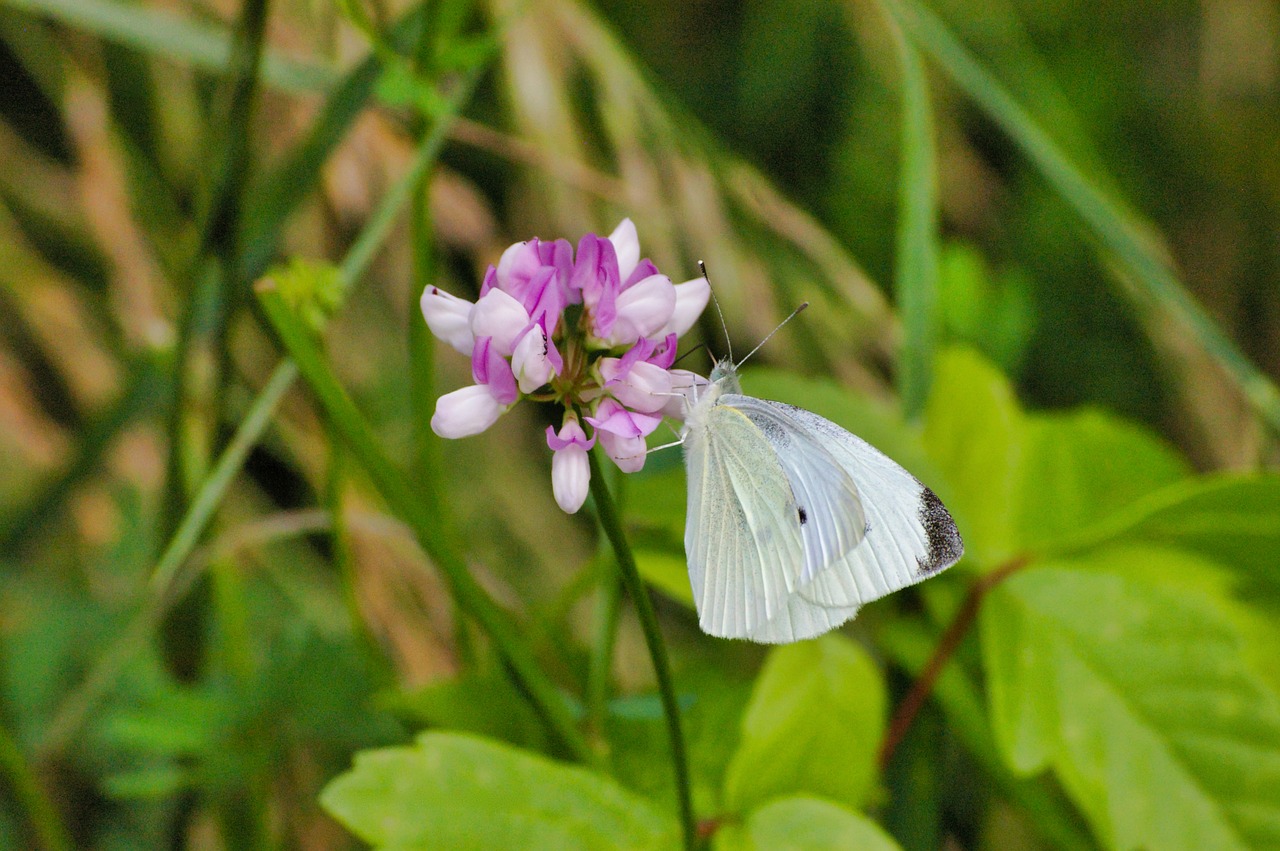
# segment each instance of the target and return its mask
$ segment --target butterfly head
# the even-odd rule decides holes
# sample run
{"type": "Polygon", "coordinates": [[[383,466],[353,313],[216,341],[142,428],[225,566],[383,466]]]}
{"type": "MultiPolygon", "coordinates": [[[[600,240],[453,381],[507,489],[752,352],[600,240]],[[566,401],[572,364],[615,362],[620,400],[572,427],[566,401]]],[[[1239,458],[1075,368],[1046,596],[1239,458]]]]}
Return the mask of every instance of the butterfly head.
{"type": "Polygon", "coordinates": [[[738,394],[742,393],[737,373],[737,368],[731,359],[723,359],[716,363],[709,376],[709,381],[716,389],[718,393],[734,393],[738,394]]]}

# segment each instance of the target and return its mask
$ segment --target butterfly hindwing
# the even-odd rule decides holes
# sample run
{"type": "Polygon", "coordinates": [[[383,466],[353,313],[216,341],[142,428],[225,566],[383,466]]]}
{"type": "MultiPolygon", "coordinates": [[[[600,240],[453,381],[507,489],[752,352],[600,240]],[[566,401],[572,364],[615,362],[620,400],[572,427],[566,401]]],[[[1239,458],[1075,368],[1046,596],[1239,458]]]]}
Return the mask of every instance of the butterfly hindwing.
{"type": "Polygon", "coordinates": [[[744,413],[724,404],[706,411],[704,426],[686,435],[685,448],[688,483],[688,509],[685,542],[692,588],[702,630],[714,636],[745,638],[779,613],[800,582],[804,549],[791,488],[780,461],[762,431],[744,413]]]}

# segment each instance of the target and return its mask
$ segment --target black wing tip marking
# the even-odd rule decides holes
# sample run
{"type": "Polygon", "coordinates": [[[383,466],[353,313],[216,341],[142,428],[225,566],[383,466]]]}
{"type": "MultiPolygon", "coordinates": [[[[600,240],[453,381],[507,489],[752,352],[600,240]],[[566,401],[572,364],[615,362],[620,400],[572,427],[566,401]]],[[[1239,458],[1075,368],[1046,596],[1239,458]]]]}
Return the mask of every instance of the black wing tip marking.
{"type": "Polygon", "coordinates": [[[923,576],[935,574],[949,567],[960,559],[964,551],[963,542],[951,515],[933,491],[924,486],[921,496],[919,516],[926,533],[928,549],[926,554],[918,558],[919,573],[923,576]]]}

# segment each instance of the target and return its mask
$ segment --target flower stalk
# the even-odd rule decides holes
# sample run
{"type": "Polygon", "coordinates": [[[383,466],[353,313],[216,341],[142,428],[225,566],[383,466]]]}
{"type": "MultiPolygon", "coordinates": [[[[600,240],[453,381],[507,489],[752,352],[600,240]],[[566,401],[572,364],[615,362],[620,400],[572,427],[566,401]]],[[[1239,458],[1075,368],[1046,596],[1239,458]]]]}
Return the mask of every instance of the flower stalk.
{"type": "Polygon", "coordinates": [[[653,607],[626,538],[619,515],[605,481],[595,452],[589,452],[590,486],[600,524],[610,542],[622,582],[634,604],[656,675],[668,731],[686,851],[693,851],[697,845],[696,823],[693,810],[687,757],[680,717],[669,661],[653,607]]]}
{"type": "Polygon", "coordinates": [[[461,554],[456,550],[450,537],[439,527],[429,507],[402,476],[374,438],[373,431],[337,379],[310,331],[294,316],[269,278],[257,285],[258,302],[286,351],[290,354],[335,429],[364,468],[391,509],[407,523],[448,584],[459,606],[485,630],[552,734],[578,759],[588,764],[598,764],[598,758],[582,736],[563,696],[543,671],[516,626],[471,575],[461,554]]]}

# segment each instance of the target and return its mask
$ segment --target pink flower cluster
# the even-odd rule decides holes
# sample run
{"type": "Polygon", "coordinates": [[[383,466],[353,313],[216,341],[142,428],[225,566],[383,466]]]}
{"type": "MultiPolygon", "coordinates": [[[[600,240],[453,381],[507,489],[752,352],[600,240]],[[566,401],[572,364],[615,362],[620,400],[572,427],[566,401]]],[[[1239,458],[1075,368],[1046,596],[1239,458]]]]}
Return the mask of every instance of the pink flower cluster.
{"type": "Polygon", "coordinates": [[[477,303],[471,303],[430,285],[421,296],[421,307],[429,328],[440,339],[471,358],[474,385],[441,396],[431,426],[441,437],[458,438],[481,433],[522,398],[555,403],[564,409],[561,428],[547,427],[547,443],[553,451],[552,480],[554,496],[563,510],[573,514],[585,503],[589,482],[587,452],[599,440],[606,454],[625,472],[636,472],[644,466],[647,436],[659,426],[664,415],[682,416],[682,393],[697,379],[690,373],[673,369],[677,339],[691,328],[706,305],[711,291],[704,277],[675,285],[647,259],[642,259],[635,225],[625,218],[607,239],[590,233],[580,240],[576,252],[565,239],[547,243],[536,238],[508,247],[497,265],[488,267],[477,303]]]}

